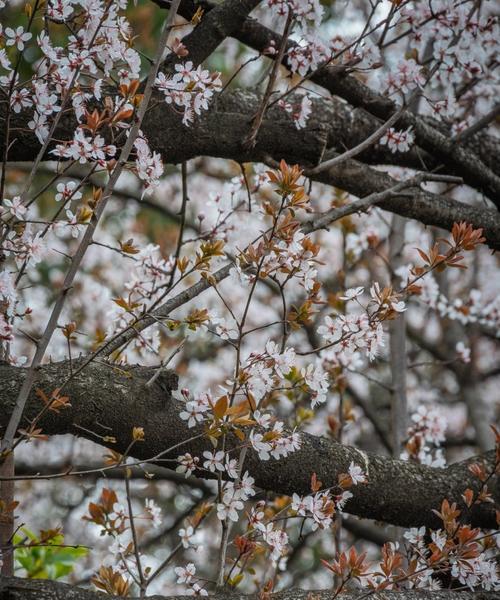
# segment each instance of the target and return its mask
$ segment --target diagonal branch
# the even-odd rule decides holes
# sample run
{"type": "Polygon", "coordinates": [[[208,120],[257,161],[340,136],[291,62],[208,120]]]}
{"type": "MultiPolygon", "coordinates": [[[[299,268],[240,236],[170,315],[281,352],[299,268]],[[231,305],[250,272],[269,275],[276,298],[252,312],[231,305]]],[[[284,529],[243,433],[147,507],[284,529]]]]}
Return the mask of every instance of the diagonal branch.
{"type": "MultiPolygon", "coordinates": [[[[218,283],[228,277],[233,266],[233,262],[228,262],[212,274],[210,278],[202,278],[197,282],[131,323],[123,332],[108,340],[93,353],[86,357],[80,370],[101,354],[108,356],[136,337],[140,332],[161,320],[167,318],[174,310],[187,303],[211,287],[213,283],[218,283]]],[[[416,188],[425,180],[445,180],[450,177],[422,173],[407,181],[399,182],[389,179],[393,183],[350,204],[335,208],[317,216],[314,220],[303,224],[302,229],[305,234],[322,229],[326,229],[333,223],[349,215],[367,211],[373,204],[383,205],[394,200],[398,200],[405,189],[416,188]]],[[[366,177],[366,173],[359,173],[359,178],[366,177]]],[[[465,218],[461,220],[469,221],[465,218]]]]}

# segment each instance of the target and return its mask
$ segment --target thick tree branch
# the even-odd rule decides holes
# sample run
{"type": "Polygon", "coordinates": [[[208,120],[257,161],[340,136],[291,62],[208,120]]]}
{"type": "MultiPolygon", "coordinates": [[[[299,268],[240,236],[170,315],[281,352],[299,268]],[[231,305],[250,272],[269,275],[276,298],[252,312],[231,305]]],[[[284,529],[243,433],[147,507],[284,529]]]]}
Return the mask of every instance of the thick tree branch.
{"type": "MultiPolygon", "coordinates": [[[[224,94],[212,109],[190,129],[183,126],[179,117],[157,96],[157,106],[147,114],[143,128],[153,147],[167,162],[180,162],[196,156],[203,155],[234,159],[240,162],[285,158],[290,164],[315,165],[320,161],[326,149],[339,146],[337,131],[353,131],[353,140],[342,140],[348,147],[358,143],[354,138],[365,135],[368,129],[376,127],[376,122],[366,122],[362,132],[356,127],[352,112],[342,111],[340,103],[316,102],[314,115],[305,131],[297,131],[289,119],[280,110],[270,114],[261,127],[255,149],[243,149],[241,141],[248,134],[252,115],[258,107],[259,98],[250,92],[235,94],[224,94]],[[345,117],[333,128],[332,110],[345,117]],[[346,117],[350,118],[351,127],[344,127],[346,117]]],[[[204,6],[209,12],[185,41],[195,62],[203,60],[231,33],[244,38],[249,44],[261,49],[267,47],[269,40],[280,37],[246,16],[258,2],[254,0],[235,0],[216,7],[204,6]]],[[[474,207],[450,200],[446,197],[419,192],[408,199],[395,198],[383,203],[383,208],[409,218],[414,218],[426,224],[450,229],[454,222],[464,220],[484,229],[485,236],[492,248],[500,247],[500,218],[495,211],[474,207]]],[[[351,161],[320,175],[321,180],[360,196],[382,191],[395,183],[388,176],[374,171],[367,171],[359,162],[351,161]]],[[[356,105],[371,109],[374,114],[385,118],[390,112],[391,100],[376,95],[353,77],[340,77],[336,68],[328,68],[317,75],[318,84],[342,88],[345,97],[356,105]]],[[[33,160],[39,146],[34,134],[25,127],[31,115],[26,111],[15,116],[11,124],[16,136],[8,153],[10,160],[33,160]]],[[[68,114],[63,117],[54,137],[60,139],[70,139],[77,124],[72,115],[68,114]]],[[[182,14],[189,18],[198,6],[186,0],[181,6],[182,14]]],[[[0,113],[0,138],[5,122],[0,113]]],[[[379,159],[388,158],[384,149],[379,159]]],[[[409,152],[408,161],[415,160],[409,152]]],[[[170,4],[159,1],[160,6],[170,4]]]]}
{"type": "MultiPolygon", "coordinates": [[[[439,507],[444,498],[462,505],[461,493],[468,487],[478,489],[478,482],[468,470],[469,461],[453,465],[445,469],[437,469],[362,452],[353,447],[344,446],[325,438],[302,434],[302,448],[285,459],[262,461],[251,450],[244,464],[260,488],[280,494],[309,494],[311,476],[314,471],[326,487],[335,486],[339,473],[346,472],[352,460],[367,472],[369,483],[353,488],[354,497],[347,504],[345,511],[359,516],[404,526],[438,526],[439,522],[432,510],[439,507]]],[[[148,460],[176,445],[175,450],[161,457],[160,464],[171,464],[172,459],[185,452],[199,456],[212,446],[203,438],[191,439],[203,430],[189,429],[179,416],[183,403],[173,398],[170,392],[177,386],[177,376],[171,373],[162,374],[152,387],[145,386],[153,371],[145,367],[117,368],[112,365],[93,362],[64,387],[72,406],[58,414],[47,410],[39,424],[48,435],[70,433],[100,442],[98,436],[111,435],[116,438],[116,444],[106,444],[118,452],[124,452],[131,442],[132,430],[135,426],[144,427],[146,441],[134,444],[130,454],[140,460],[148,460]]],[[[0,369],[0,427],[6,425],[25,373],[23,369],[2,365],[0,369]]],[[[39,370],[35,389],[40,388],[48,394],[67,380],[70,374],[68,362],[44,365],[39,370]]],[[[496,526],[494,505],[482,504],[475,507],[470,516],[471,522],[477,526],[492,528],[496,526]]],[[[42,406],[34,392],[30,397],[25,415],[25,419],[33,419],[42,406]]],[[[491,488],[497,502],[500,498],[499,482],[494,478],[491,488]]],[[[493,469],[493,452],[483,456],[487,469],[493,469]]],[[[207,473],[199,472],[197,476],[206,477],[207,473]]]]}
{"type": "MultiPolygon", "coordinates": [[[[483,152],[480,159],[466,144],[462,145],[457,143],[443,131],[443,126],[435,126],[434,120],[427,120],[415,115],[409,111],[405,111],[398,122],[398,126],[405,128],[413,126],[418,145],[452,170],[458,170],[468,184],[481,190],[490,197],[496,205],[500,207],[500,174],[492,169],[487,152],[483,152]],[[486,157],[486,162],[482,162],[482,156],[486,157]]],[[[350,103],[354,107],[361,108],[386,122],[398,109],[393,100],[376,92],[351,75],[347,75],[344,68],[334,65],[319,70],[310,80],[350,103]]],[[[278,49],[282,44],[282,36],[248,17],[234,34],[235,38],[261,53],[273,43],[278,49]]],[[[189,0],[183,4],[182,13],[187,18],[199,4],[189,0]]],[[[169,6],[169,0],[154,0],[159,6],[169,6]]],[[[207,12],[214,8],[210,2],[201,2],[207,12]]],[[[298,45],[290,39],[287,43],[287,50],[298,45]]],[[[287,55],[286,54],[282,63],[289,68],[287,55]]]]}
{"type": "MultiPolygon", "coordinates": [[[[142,127],[152,146],[168,162],[180,162],[199,155],[215,156],[244,162],[286,159],[288,163],[317,165],[326,151],[338,137],[339,126],[332,131],[332,111],[350,117],[339,105],[316,101],[314,114],[306,130],[298,131],[282,111],[271,112],[263,122],[254,149],[243,148],[242,141],[248,135],[252,116],[258,109],[260,98],[249,91],[235,94],[225,94],[217,99],[216,105],[191,128],[183,127],[179,117],[162,100],[161,95],[157,95],[157,104],[147,115],[142,127]]],[[[415,218],[426,224],[450,229],[454,222],[464,220],[484,229],[485,236],[493,249],[500,246],[500,218],[495,212],[454,202],[445,197],[428,194],[418,191],[410,201],[395,198],[384,203],[382,207],[409,218],[415,218]]],[[[185,38],[192,61],[201,62],[231,33],[249,30],[246,35],[259,35],[261,44],[273,33],[245,16],[258,4],[258,0],[233,0],[211,9],[192,33],[185,38]]],[[[360,196],[382,191],[394,185],[394,181],[380,173],[367,171],[357,161],[350,161],[316,177],[321,180],[360,196]]],[[[30,115],[27,110],[13,118],[11,125],[16,135],[9,152],[9,160],[33,160],[39,144],[32,132],[25,127],[30,115]]],[[[61,120],[55,135],[55,139],[70,139],[77,124],[72,114],[68,113],[61,120]]],[[[181,9],[183,16],[190,17],[189,11],[196,8],[192,2],[182,2],[181,9]]],[[[0,114],[0,132],[5,123],[0,114]]],[[[341,129],[356,131],[356,127],[341,127],[341,129]]],[[[46,158],[51,158],[50,146],[46,158]]],[[[328,77],[334,76],[329,68],[328,77]]],[[[169,61],[176,61],[172,55],[169,61]]]]}
{"type": "Polygon", "coordinates": [[[381,547],[386,543],[392,541],[396,541],[394,534],[387,527],[378,525],[371,522],[348,517],[342,519],[342,527],[358,539],[368,541],[381,547]]]}
{"type": "MultiPolygon", "coordinates": [[[[493,249],[500,249],[500,214],[494,209],[482,208],[454,200],[445,195],[432,193],[424,191],[412,189],[379,203],[378,207],[410,219],[415,219],[426,225],[433,225],[450,231],[455,222],[465,221],[472,224],[474,228],[482,228],[488,245],[493,249]]],[[[341,188],[357,196],[362,197],[389,189],[397,183],[395,179],[385,173],[369,167],[352,159],[339,166],[314,176],[315,180],[341,188]]]]}
{"type": "MultiPolygon", "coordinates": [[[[196,64],[200,64],[223,42],[225,38],[232,35],[237,31],[253,9],[259,4],[261,0],[225,0],[222,4],[218,4],[210,12],[206,13],[194,30],[182,40],[184,45],[190,50],[187,59],[196,64]]],[[[168,69],[172,62],[179,61],[176,57],[171,55],[167,60],[164,68],[168,69]]],[[[182,6],[183,2],[178,12],[182,15],[186,12],[182,6]]],[[[197,11],[196,7],[189,18],[197,11]]]]}
{"type": "MultiPolygon", "coordinates": [[[[4,577],[0,582],[0,600],[59,600],[63,598],[67,600],[111,600],[116,597],[91,590],[74,587],[67,584],[48,580],[31,580],[12,577],[4,577]]],[[[416,590],[386,591],[370,594],[369,599],[374,600],[497,600],[497,592],[476,592],[449,590],[436,591],[416,590]]],[[[334,596],[332,590],[309,590],[294,589],[272,594],[265,594],[271,600],[323,600],[333,600],[334,596]]],[[[245,595],[232,591],[220,591],[215,594],[209,596],[207,600],[259,600],[260,594],[245,595]]],[[[358,592],[344,593],[335,597],[339,600],[356,600],[366,597],[366,589],[358,592]]],[[[149,600],[185,600],[186,596],[155,596],[148,596],[149,600]]]]}
{"type": "MultiPolygon", "coordinates": [[[[158,103],[147,114],[143,127],[153,149],[160,153],[165,161],[176,163],[201,155],[231,159],[241,162],[254,162],[285,159],[289,164],[317,165],[331,141],[336,107],[321,100],[314,101],[310,124],[305,130],[297,130],[287,115],[278,109],[272,109],[262,123],[254,148],[243,148],[242,141],[248,134],[251,124],[251,116],[258,109],[260,96],[250,91],[227,92],[217,99],[213,107],[190,128],[183,126],[180,117],[158,97],[158,103]]],[[[500,215],[494,210],[470,205],[455,201],[444,195],[433,194],[419,190],[413,190],[413,194],[393,198],[382,203],[380,207],[405,217],[416,219],[427,225],[432,225],[450,230],[454,222],[467,221],[477,228],[482,227],[488,243],[494,249],[500,248],[500,215]]],[[[318,181],[341,188],[357,196],[361,197],[393,187],[397,182],[386,174],[369,168],[359,162],[351,159],[340,165],[314,176],[318,181]]],[[[12,125],[16,127],[17,142],[10,148],[9,157],[13,160],[31,160],[39,144],[31,131],[23,129],[28,114],[14,115],[12,125]]],[[[62,139],[71,137],[76,124],[69,115],[62,119],[55,137],[62,139]]],[[[0,120],[0,140],[2,123],[0,120]]]]}

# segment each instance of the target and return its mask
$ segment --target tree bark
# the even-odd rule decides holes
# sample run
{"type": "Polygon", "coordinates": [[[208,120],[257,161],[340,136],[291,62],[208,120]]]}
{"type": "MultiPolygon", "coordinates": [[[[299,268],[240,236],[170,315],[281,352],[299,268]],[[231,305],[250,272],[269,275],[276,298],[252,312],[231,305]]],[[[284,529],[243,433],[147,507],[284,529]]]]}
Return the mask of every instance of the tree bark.
{"type": "MultiPolygon", "coordinates": [[[[242,142],[251,129],[251,117],[259,107],[260,96],[250,91],[225,92],[191,127],[185,127],[176,113],[157,95],[153,101],[154,108],[149,110],[142,127],[153,149],[161,154],[165,162],[177,163],[202,155],[235,160],[239,162],[264,162],[285,160],[290,164],[298,164],[306,167],[318,164],[327,149],[332,149],[331,143],[338,125],[337,117],[348,126],[346,113],[339,110],[339,105],[330,105],[319,99],[313,100],[313,111],[307,129],[297,130],[290,118],[279,109],[271,109],[261,125],[254,148],[244,148],[242,142]]],[[[380,203],[380,207],[404,217],[418,220],[422,223],[450,230],[455,222],[467,221],[477,228],[483,228],[488,245],[493,249],[500,249],[500,215],[497,210],[466,204],[441,195],[414,188],[380,203]]],[[[397,183],[393,178],[358,161],[352,159],[314,176],[314,180],[343,189],[360,198],[392,187],[397,183]]],[[[15,138],[9,151],[9,161],[32,161],[40,145],[32,132],[25,127],[29,114],[25,111],[11,116],[11,123],[15,130],[15,138]]],[[[70,139],[77,124],[71,116],[66,114],[55,134],[56,139],[70,139]]],[[[2,108],[0,104],[0,153],[3,134],[2,108]]],[[[47,159],[53,158],[49,148],[47,159]]]]}
{"type": "MultiPolygon", "coordinates": [[[[116,597],[91,590],[79,588],[63,583],[47,580],[30,580],[11,577],[6,577],[0,580],[0,600],[60,600],[64,598],[68,600],[110,600],[116,597]]],[[[406,590],[402,591],[387,591],[370,594],[370,600],[497,600],[498,594],[494,592],[478,591],[478,592],[447,590],[430,592],[425,590],[406,590]]],[[[267,600],[333,600],[333,592],[328,590],[309,590],[293,589],[285,591],[266,595],[267,600]]],[[[246,595],[236,592],[221,591],[211,595],[207,599],[220,600],[258,600],[263,597],[258,594],[246,595]]],[[[366,597],[366,589],[358,592],[344,593],[336,597],[339,600],[357,600],[366,597]]],[[[185,600],[187,596],[165,596],[155,595],[147,597],[151,600],[185,600]]]]}
{"type": "MultiPolygon", "coordinates": [[[[295,492],[302,495],[310,493],[310,481],[314,472],[326,487],[336,486],[339,473],[346,473],[351,462],[361,466],[367,475],[368,483],[351,488],[354,496],[346,505],[345,512],[406,527],[419,526],[439,527],[440,522],[432,510],[439,509],[444,497],[464,508],[461,496],[467,487],[477,490],[479,483],[467,469],[473,459],[441,469],[434,468],[363,452],[353,447],[343,445],[329,439],[303,433],[301,449],[279,460],[261,461],[254,451],[249,451],[244,466],[254,478],[258,487],[279,494],[291,495],[295,492]]],[[[139,460],[156,462],[164,466],[175,466],[175,457],[186,452],[199,456],[212,445],[204,438],[190,439],[203,432],[202,428],[189,428],[179,415],[184,404],[170,394],[177,386],[177,375],[163,372],[152,386],[145,386],[155,371],[146,367],[116,367],[109,364],[93,362],[65,385],[63,394],[68,396],[72,406],[58,413],[47,411],[39,423],[45,433],[51,435],[71,433],[102,444],[101,436],[114,436],[116,442],[103,442],[108,447],[122,454],[132,441],[132,427],[144,427],[145,441],[133,445],[130,455],[139,460]],[[175,446],[174,450],[154,461],[154,457],[175,446]]],[[[66,381],[70,374],[68,361],[43,366],[38,370],[36,383],[25,412],[24,427],[40,410],[43,405],[34,392],[38,387],[48,395],[66,381]]],[[[5,428],[26,370],[2,364],[0,368],[0,426],[5,428]]],[[[476,527],[496,528],[495,504],[485,503],[475,506],[470,514],[465,510],[462,516],[476,527]]],[[[500,499],[499,479],[494,477],[489,487],[497,504],[500,499]]],[[[488,472],[494,468],[494,451],[481,456],[488,472]]],[[[195,476],[205,478],[211,474],[200,470],[195,476]]],[[[228,445],[240,443],[229,436],[228,445]]],[[[77,370],[79,362],[73,360],[73,369],[77,370]]]]}

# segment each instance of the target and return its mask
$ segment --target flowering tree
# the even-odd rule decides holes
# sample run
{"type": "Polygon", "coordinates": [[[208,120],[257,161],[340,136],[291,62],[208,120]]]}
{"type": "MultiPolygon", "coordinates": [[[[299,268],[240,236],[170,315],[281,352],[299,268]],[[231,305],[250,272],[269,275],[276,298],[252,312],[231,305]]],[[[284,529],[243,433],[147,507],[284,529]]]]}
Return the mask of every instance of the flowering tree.
{"type": "Polygon", "coordinates": [[[293,587],[312,588],[314,597],[374,597],[495,598],[498,591],[500,433],[494,424],[498,417],[500,299],[500,162],[498,84],[499,25],[491,3],[474,0],[380,0],[341,2],[306,0],[141,1],[111,0],[0,1],[0,154],[2,158],[0,224],[0,515],[1,599],[69,597],[94,600],[98,589],[114,596],[253,593],[266,600],[276,593],[288,598],[310,597],[293,587]],[[41,581],[65,577],[67,583],[41,581]]]}

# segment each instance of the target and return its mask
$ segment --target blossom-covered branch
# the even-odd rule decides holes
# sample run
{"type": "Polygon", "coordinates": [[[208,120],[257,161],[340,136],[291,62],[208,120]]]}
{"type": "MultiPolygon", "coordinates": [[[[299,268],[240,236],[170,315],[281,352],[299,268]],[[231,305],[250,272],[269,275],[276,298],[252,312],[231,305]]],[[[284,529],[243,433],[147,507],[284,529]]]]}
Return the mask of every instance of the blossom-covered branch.
{"type": "MultiPolygon", "coordinates": [[[[435,525],[437,520],[432,510],[439,506],[443,497],[461,504],[463,489],[479,485],[467,467],[473,460],[439,469],[365,453],[320,437],[302,434],[302,447],[287,457],[262,462],[254,451],[249,452],[245,465],[258,487],[280,494],[307,494],[310,489],[310,480],[314,471],[325,487],[336,484],[338,473],[347,472],[350,462],[361,465],[368,478],[367,484],[357,487],[344,510],[352,514],[405,526],[435,525]]],[[[180,416],[184,403],[170,395],[177,385],[177,377],[171,373],[162,374],[153,387],[146,386],[154,371],[144,367],[133,367],[119,372],[98,363],[90,363],[84,371],[69,382],[64,392],[71,398],[71,405],[59,412],[48,411],[37,425],[48,435],[69,433],[95,440],[100,431],[113,438],[111,444],[102,439],[103,444],[118,452],[124,452],[130,443],[134,426],[144,427],[144,442],[133,447],[130,453],[138,461],[156,460],[165,465],[175,465],[177,456],[182,453],[200,456],[211,447],[209,443],[200,439],[189,442],[195,432],[180,416]],[[178,449],[158,459],[153,458],[169,448],[181,444],[178,449]]],[[[0,369],[0,378],[6,383],[0,391],[0,426],[5,425],[12,407],[12,398],[22,383],[24,370],[4,365],[0,369]]],[[[42,389],[53,389],[70,375],[70,364],[66,362],[40,367],[36,386],[42,389]]],[[[473,524],[484,527],[495,527],[495,507],[482,504],[473,511],[473,524]]],[[[42,405],[38,396],[33,392],[26,413],[27,418],[32,419],[39,411],[42,405]]],[[[493,465],[494,457],[491,453],[477,460],[485,463],[486,467],[493,465]]],[[[199,471],[201,477],[212,476],[209,471],[199,471]]]]}

